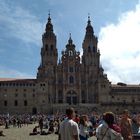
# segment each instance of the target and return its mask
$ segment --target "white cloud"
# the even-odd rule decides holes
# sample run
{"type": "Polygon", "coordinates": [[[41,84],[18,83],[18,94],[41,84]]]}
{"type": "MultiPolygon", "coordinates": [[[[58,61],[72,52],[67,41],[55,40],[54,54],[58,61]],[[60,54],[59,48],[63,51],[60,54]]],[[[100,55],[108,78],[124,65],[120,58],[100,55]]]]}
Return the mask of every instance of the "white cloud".
{"type": "MultiPolygon", "coordinates": [[[[33,15],[28,11],[27,10],[20,7],[16,5],[12,6],[13,5],[9,5],[3,1],[0,5],[0,23],[1,29],[3,26],[3,28],[8,31],[5,34],[7,33],[7,36],[11,36],[10,35],[22,40],[23,41],[26,43],[33,43],[40,46],[41,42],[40,41],[40,37],[43,31],[43,24],[40,23],[37,17],[33,15]]],[[[2,33],[1,34],[2,36],[2,33]]]]}
{"type": "Polygon", "coordinates": [[[140,1],[139,3],[134,10],[124,13],[119,17],[118,22],[117,24],[113,24],[113,23],[101,28],[99,35],[99,46],[101,54],[101,60],[103,67],[108,76],[109,80],[114,83],[119,82],[124,82],[133,84],[137,84],[140,83],[140,33],[140,1]]]}

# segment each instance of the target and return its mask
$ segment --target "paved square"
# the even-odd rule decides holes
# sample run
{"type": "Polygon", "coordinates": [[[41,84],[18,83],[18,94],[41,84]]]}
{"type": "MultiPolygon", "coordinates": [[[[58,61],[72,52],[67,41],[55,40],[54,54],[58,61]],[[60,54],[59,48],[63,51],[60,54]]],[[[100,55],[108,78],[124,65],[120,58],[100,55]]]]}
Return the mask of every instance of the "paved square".
{"type": "MultiPolygon", "coordinates": [[[[30,124],[32,125],[24,126],[21,128],[13,128],[11,125],[9,129],[5,129],[4,126],[0,126],[0,130],[4,130],[3,131],[6,136],[4,137],[0,136],[0,140],[58,140],[58,135],[54,134],[43,136],[38,134],[38,135],[33,136],[29,136],[29,133],[32,132],[33,127],[34,129],[35,124],[30,124]]],[[[93,139],[93,137],[88,140],[96,140],[95,136],[93,139]]]]}

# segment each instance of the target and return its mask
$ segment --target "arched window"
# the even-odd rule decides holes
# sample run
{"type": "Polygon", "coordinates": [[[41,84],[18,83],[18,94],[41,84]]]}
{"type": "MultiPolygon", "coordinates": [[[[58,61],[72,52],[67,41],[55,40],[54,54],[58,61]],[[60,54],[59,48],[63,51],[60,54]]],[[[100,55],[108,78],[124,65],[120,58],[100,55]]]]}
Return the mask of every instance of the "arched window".
{"type": "Polygon", "coordinates": [[[14,105],[17,106],[18,106],[18,102],[19,101],[15,100],[14,105]]]}
{"type": "Polygon", "coordinates": [[[32,108],[32,113],[33,115],[37,114],[37,108],[35,107],[32,108]]]}
{"type": "Polygon", "coordinates": [[[4,100],[4,106],[7,106],[7,100],[4,100]]]}
{"type": "Polygon", "coordinates": [[[63,93],[60,89],[58,92],[58,103],[63,103],[63,93]]]}
{"type": "Polygon", "coordinates": [[[93,52],[96,52],[95,46],[93,46],[93,52]]]}
{"type": "Polygon", "coordinates": [[[51,51],[53,51],[53,45],[51,45],[51,51]]]}
{"type": "Polygon", "coordinates": [[[82,103],[86,103],[86,94],[84,90],[82,90],[81,95],[82,103]]]}
{"type": "Polygon", "coordinates": [[[27,104],[27,100],[24,100],[24,106],[27,106],[28,102],[27,104]]]}
{"type": "Polygon", "coordinates": [[[74,79],[73,76],[70,76],[69,78],[69,82],[70,84],[74,83],[74,79]]]}
{"type": "Polygon", "coordinates": [[[92,51],[91,50],[90,46],[88,46],[88,52],[92,51]]]}
{"type": "Polygon", "coordinates": [[[45,48],[45,50],[48,51],[48,45],[46,43],[45,48]]]}
{"type": "Polygon", "coordinates": [[[73,56],[73,51],[71,50],[69,50],[68,54],[69,52],[69,56],[73,56]]]}
{"type": "Polygon", "coordinates": [[[73,67],[69,67],[69,72],[73,72],[73,67]]]}

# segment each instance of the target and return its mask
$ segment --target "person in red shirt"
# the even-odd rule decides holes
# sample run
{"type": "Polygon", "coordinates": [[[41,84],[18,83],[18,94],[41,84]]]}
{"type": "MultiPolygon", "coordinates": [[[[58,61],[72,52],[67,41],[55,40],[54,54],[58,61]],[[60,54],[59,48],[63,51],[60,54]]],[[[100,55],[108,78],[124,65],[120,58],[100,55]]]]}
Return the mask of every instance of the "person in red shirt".
{"type": "Polygon", "coordinates": [[[77,113],[74,119],[74,120],[78,125],[80,121],[80,119],[78,115],[77,113]]]}

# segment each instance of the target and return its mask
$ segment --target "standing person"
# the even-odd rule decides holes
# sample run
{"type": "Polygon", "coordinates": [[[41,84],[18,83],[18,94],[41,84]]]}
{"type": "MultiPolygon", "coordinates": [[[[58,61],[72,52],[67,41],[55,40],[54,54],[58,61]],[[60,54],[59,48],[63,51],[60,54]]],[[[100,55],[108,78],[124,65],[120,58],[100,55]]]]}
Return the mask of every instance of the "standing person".
{"type": "Polygon", "coordinates": [[[132,131],[133,135],[137,135],[139,130],[139,125],[137,121],[137,116],[135,114],[132,118],[132,131]]]}
{"type": "Polygon", "coordinates": [[[74,120],[78,125],[80,120],[80,119],[77,113],[74,120]]]}
{"type": "Polygon", "coordinates": [[[103,120],[101,124],[97,127],[96,132],[96,136],[98,140],[123,140],[122,136],[121,135],[121,131],[120,127],[115,124],[114,119],[114,114],[111,112],[106,112],[105,114],[104,112],[103,119],[103,120]]]}
{"type": "Polygon", "coordinates": [[[139,126],[138,134],[140,134],[140,111],[137,115],[137,122],[139,126]]]}
{"type": "Polygon", "coordinates": [[[5,118],[5,129],[8,129],[9,127],[9,122],[8,118],[5,118]]]}
{"type": "Polygon", "coordinates": [[[59,140],[79,140],[79,131],[78,124],[74,121],[73,120],[75,116],[75,112],[73,108],[68,108],[70,109],[66,109],[66,112],[67,118],[64,119],[60,125],[59,134],[59,140]]]}
{"type": "Polygon", "coordinates": [[[128,110],[124,110],[122,116],[120,124],[121,129],[121,133],[124,139],[125,140],[132,140],[133,139],[132,136],[132,121],[129,117],[129,113],[128,110]]]}
{"type": "Polygon", "coordinates": [[[39,120],[40,133],[42,134],[43,126],[43,118],[42,116],[39,120]]]}
{"type": "Polygon", "coordinates": [[[96,117],[97,115],[95,111],[94,112],[93,110],[92,115],[90,119],[90,123],[91,122],[93,127],[96,128],[97,122],[97,118],[96,117]]]}
{"type": "Polygon", "coordinates": [[[85,117],[83,114],[80,118],[79,126],[80,132],[80,140],[88,140],[89,133],[88,130],[88,125],[85,119],[85,117]]]}

